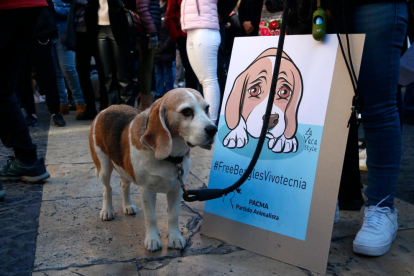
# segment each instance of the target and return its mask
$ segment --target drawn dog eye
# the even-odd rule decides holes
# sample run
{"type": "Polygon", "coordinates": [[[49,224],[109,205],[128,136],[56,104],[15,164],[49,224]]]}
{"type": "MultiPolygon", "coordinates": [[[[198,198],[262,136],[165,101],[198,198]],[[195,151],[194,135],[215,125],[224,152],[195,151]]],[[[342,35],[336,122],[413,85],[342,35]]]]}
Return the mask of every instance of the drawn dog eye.
{"type": "Polygon", "coordinates": [[[186,108],[181,111],[181,112],[184,116],[189,117],[187,116],[192,116],[193,114],[193,110],[190,108],[186,108]]]}
{"type": "Polygon", "coordinates": [[[255,85],[248,89],[248,93],[253,97],[257,97],[262,93],[261,89],[260,84],[255,84],[255,85]]]}
{"type": "Polygon", "coordinates": [[[281,86],[283,87],[277,92],[279,93],[277,93],[279,97],[283,99],[287,99],[292,93],[292,92],[289,87],[285,86],[281,86]]]}

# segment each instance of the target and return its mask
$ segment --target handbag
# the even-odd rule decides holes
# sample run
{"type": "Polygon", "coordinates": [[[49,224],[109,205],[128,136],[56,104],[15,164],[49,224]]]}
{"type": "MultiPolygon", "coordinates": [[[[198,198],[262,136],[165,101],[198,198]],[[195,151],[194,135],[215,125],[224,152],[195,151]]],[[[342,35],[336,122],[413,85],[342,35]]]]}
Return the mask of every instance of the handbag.
{"type": "Polygon", "coordinates": [[[118,0],[118,3],[122,10],[124,11],[127,23],[128,32],[131,42],[134,42],[141,37],[145,36],[145,33],[142,25],[140,19],[139,15],[135,12],[131,10],[126,8],[124,2],[123,4],[122,0],[118,0]]]}

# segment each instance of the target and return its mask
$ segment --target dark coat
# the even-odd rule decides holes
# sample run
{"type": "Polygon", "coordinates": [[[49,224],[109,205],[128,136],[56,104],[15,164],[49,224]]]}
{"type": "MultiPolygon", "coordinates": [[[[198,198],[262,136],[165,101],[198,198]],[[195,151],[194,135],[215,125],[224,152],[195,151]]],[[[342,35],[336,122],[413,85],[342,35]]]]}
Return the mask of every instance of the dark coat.
{"type": "MultiPolygon", "coordinates": [[[[130,44],[130,39],[127,19],[125,13],[121,4],[122,2],[118,0],[108,0],[108,10],[109,16],[112,32],[116,41],[119,45],[126,44],[130,44]]],[[[99,0],[89,0],[87,5],[85,8],[85,22],[88,33],[91,34],[91,37],[96,38],[98,31],[98,16],[99,0]]],[[[123,2],[126,8],[135,11],[136,7],[135,0],[124,0],[123,2]]]]}
{"type": "Polygon", "coordinates": [[[164,5],[161,9],[161,25],[158,37],[158,46],[156,50],[155,58],[155,62],[164,61],[171,61],[171,62],[175,60],[175,56],[176,50],[175,44],[172,40],[169,35],[169,33],[166,27],[166,23],[165,16],[167,8],[167,5],[164,5]]]}
{"type": "Polygon", "coordinates": [[[47,7],[43,7],[41,11],[33,37],[38,37],[48,35],[53,32],[57,31],[58,29],[57,27],[56,16],[53,3],[51,0],[47,0],[47,2],[49,6],[47,7]]]}
{"type": "Polygon", "coordinates": [[[160,28],[161,16],[160,8],[158,0],[136,0],[136,10],[140,18],[141,24],[143,25],[143,29],[146,34],[156,34],[159,30],[160,28]]]}
{"type": "Polygon", "coordinates": [[[263,0],[241,0],[238,12],[239,12],[239,18],[241,26],[241,35],[243,36],[247,36],[247,35],[243,26],[243,22],[247,21],[251,21],[251,23],[254,28],[254,31],[248,36],[257,36],[259,32],[259,26],[261,17],[261,13],[263,5],[263,0]]]}

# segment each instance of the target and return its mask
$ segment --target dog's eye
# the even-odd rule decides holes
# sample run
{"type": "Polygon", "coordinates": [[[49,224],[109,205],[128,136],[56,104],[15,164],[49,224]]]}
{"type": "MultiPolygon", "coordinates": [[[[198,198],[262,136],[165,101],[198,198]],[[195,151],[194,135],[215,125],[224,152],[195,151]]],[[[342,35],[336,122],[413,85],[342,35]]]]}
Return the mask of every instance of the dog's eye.
{"type": "Polygon", "coordinates": [[[253,86],[249,89],[248,88],[248,92],[252,97],[256,97],[261,94],[261,88],[259,84],[256,84],[253,86]]]}
{"type": "Polygon", "coordinates": [[[209,107],[211,106],[206,106],[205,111],[205,112],[208,116],[209,111],[209,107]]]}
{"type": "Polygon", "coordinates": [[[184,116],[189,117],[187,116],[192,116],[193,114],[193,110],[190,108],[186,108],[181,111],[181,112],[184,116]]]}
{"type": "Polygon", "coordinates": [[[276,93],[280,96],[279,97],[283,99],[287,99],[292,93],[292,92],[288,87],[284,86],[277,92],[279,93],[276,93]]]}

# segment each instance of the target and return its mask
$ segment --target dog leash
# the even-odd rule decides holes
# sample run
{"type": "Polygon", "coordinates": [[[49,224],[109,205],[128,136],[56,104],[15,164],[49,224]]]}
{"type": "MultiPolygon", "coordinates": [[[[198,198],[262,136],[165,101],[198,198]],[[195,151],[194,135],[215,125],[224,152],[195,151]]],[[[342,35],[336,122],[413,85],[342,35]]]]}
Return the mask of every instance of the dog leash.
{"type": "Polygon", "coordinates": [[[184,194],[183,195],[183,196],[188,197],[188,193],[185,187],[185,185],[182,179],[183,174],[184,172],[183,168],[182,163],[177,163],[175,164],[176,166],[178,176],[177,178],[179,181],[184,194]]]}
{"type": "Polygon", "coordinates": [[[291,7],[290,0],[285,0],[282,18],[282,24],[279,38],[275,64],[273,72],[272,81],[265,115],[261,132],[257,146],[249,165],[242,176],[233,185],[223,189],[212,189],[190,190],[184,192],[183,199],[188,202],[199,201],[204,201],[219,198],[237,189],[245,182],[255,166],[259,157],[266,137],[267,127],[269,124],[270,117],[276,92],[277,77],[279,73],[280,65],[283,51],[284,41],[289,12],[291,7]]]}

